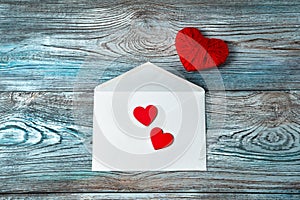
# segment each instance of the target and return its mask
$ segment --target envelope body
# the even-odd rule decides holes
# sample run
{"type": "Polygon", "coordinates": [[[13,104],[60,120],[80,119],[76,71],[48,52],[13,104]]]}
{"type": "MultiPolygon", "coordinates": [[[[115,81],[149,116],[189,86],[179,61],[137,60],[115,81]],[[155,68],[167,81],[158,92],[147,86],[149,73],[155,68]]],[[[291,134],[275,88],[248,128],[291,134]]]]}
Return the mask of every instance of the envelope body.
{"type": "Polygon", "coordinates": [[[94,93],[93,139],[93,148],[92,171],[168,171],[206,170],[206,145],[205,112],[205,92],[202,88],[148,62],[96,87],[94,93]],[[157,112],[155,119],[148,125],[143,124],[133,115],[134,111],[137,107],[141,107],[145,108],[150,105],[156,106],[157,112]],[[161,129],[161,135],[162,140],[167,134],[173,135],[173,140],[171,144],[161,149],[155,149],[150,132],[155,128],[161,129]]]}

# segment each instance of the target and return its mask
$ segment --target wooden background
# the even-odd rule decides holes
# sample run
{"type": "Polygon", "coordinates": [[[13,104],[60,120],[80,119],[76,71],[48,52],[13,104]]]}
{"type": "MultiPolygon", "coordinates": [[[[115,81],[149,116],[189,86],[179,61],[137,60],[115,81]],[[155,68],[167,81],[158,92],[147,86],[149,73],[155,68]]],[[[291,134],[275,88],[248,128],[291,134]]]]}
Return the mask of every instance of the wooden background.
{"type": "Polygon", "coordinates": [[[253,199],[300,199],[300,16],[300,1],[219,1],[215,0],[197,1],[91,1],[69,0],[64,1],[14,0],[0,0],[0,163],[0,199],[12,198],[21,199],[29,197],[44,199],[58,199],[133,198],[143,199],[152,198],[253,199]],[[90,144],[92,129],[93,88],[100,83],[115,77],[145,61],[150,61],[159,66],[168,70],[175,70],[188,80],[206,88],[207,118],[207,172],[91,172],[91,161],[90,144]],[[230,54],[226,62],[219,70],[207,70],[200,73],[189,73],[184,71],[176,53],[174,42],[177,31],[186,26],[198,27],[206,36],[224,39],[229,44],[230,54]]]}

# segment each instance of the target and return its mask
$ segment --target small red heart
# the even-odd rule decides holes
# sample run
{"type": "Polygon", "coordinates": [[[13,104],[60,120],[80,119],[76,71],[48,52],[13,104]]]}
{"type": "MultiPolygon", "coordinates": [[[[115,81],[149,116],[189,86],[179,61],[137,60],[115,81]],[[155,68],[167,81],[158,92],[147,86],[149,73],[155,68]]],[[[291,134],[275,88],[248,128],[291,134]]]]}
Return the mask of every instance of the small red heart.
{"type": "Polygon", "coordinates": [[[135,108],[133,112],[134,115],[137,120],[141,123],[146,126],[149,126],[153,121],[157,115],[157,108],[153,105],[149,105],[145,108],[141,107],[140,106],[135,108]]]}
{"type": "Polygon", "coordinates": [[[226,43],[222,40],[218,39],[213,39],[205,38],[197,28],[187,27],[179,31],[176,37],[175,44],[177,52],[179,56],[180,60],[184,67],[188,71],[194,71],[206,69],[218,66],[224,63],[229,53],[228,47],[226,43]]]}
{"type": "Polygon", "coordinates": [[[174,138],[172,134],[168,133],[163,133],[163,130],[157,127],[156,127],[152,129],[150,134],[151,138],[152,144],[155,150],[162,149],[172,144],[174,140],[174,138]]]}

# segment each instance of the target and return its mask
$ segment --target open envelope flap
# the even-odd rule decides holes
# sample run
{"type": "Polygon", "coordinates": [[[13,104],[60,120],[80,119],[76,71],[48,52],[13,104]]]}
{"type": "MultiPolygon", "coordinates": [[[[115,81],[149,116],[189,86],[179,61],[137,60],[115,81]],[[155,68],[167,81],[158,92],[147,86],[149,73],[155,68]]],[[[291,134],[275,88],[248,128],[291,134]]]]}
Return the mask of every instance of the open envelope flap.
{"type": "Polygon", "coordinates": [[[95,92],[100,91],[116,91],[116,92],[120,91],[124,92],[137,90],[142,91],[165,91],[164,87],[165,88],[171,90],[175,92],[179,91],[182,92],[191,92],[189,91],[205,92],[203,88],[190,82],[167,71],[149,62],[148,62],[134,68],[123,74],[100,85],[95,88],[95,92]],[[148,83],[149,87],[140,88],[141,85],[147,85],[148,83]],[[154,86],[157,85],[158,87],[154,86]]]}

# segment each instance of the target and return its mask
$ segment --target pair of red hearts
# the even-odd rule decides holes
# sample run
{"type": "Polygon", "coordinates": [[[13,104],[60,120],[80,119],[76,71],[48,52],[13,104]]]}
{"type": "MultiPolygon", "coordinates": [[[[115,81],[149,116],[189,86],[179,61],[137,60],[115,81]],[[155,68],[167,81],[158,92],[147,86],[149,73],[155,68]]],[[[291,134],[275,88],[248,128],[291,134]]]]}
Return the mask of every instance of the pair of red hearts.
{"type": "Polygon", "coordinates": [[[178,32],[176,37],[175,44],[177,52],[179,56],[180,60],[184,67],[188,71],[196,71],[215,67],[223,64],[228,56],[229,52],[227,44],[223,40],[212,38],[213,39],[205,38],[197,28],[190,27],[186,27],[178,32]]]}
{"type": "MultiPolygon", "coordinates": [[[[165,148],[173,143],[174,139],[173,135],[170,133],[163,133],[163,129],[156,127],[151,130],[150,136],[152,144],[155,150],[157,150],[165,148]]],[[[133,112],[134,117],[141,123],[146,126],[148,126],[153,122],[157,115],[158,111],[158,109],[153,105],[149,105],[145,108],[144,108],[140,106],[135,108],[133,112]]]]}

